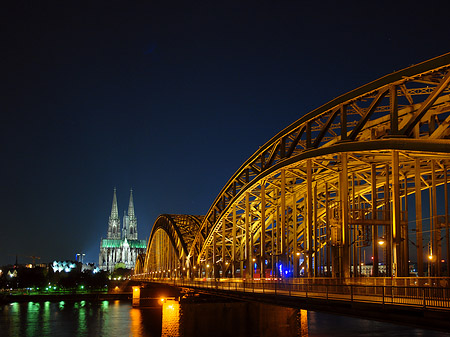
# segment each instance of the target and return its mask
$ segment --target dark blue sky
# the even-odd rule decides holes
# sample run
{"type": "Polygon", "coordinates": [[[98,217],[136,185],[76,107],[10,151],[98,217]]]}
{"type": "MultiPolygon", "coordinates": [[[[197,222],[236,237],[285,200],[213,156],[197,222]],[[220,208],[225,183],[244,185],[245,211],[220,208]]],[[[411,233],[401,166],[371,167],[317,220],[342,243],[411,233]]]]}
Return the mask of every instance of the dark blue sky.
{"type": "Polygon", "coordinates": [[[351,2],[278,0],[274,1],[239,1],[171,2],[137,1],[132,3],[123,1],[13,1],[8,6],[0,5],[0,64],[1,78],[0,82],[1,192],[0,196],[1,224],[0,265],[14,262],[17,253],[21,262],[32,261],[22,256],[37,255],[44,262],[60,259],[73,259],[76,252],[86,252],[88,261],[98,262],[100,237],[105,237],[114,186],[118,192],[119,212],[123,213],[128,204],[129,188],[133,188],[140,238],[147,238],[156,217],[162,213],[205,214],[217,194],[230,177],[249,156],[276,133],[308,112],[337,96],[384,75],[450,51],[449,1],[414,2],[410,1],[351,2]]]}

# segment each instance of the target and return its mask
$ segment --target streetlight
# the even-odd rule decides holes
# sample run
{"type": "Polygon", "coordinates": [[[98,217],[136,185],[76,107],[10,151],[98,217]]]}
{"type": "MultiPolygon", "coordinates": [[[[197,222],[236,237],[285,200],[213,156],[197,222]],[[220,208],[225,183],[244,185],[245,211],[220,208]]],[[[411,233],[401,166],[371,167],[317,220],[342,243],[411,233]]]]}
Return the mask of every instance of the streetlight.
{"type": "MultiPolygon", "coordinates": [[[[383,254],[384,258],[386,256],[386,252],[385,249],[387,249],[386,245],[386,241],[384,237],[385,236],[383,236],[379,238],[377,242],[379,247],[383,248],[383,254]]],[[[384,269],[385,276],[387,276],[386,274],[388,269],[387,268],[388,261],[386,261],[385,266],[385,271],[384,269]]],[[[381,261],[381,257],[378,262],[379,265],[381,261]]],[[[379,267],[377,266],[377,268],[381,268],[379,267]]],[[[380,272],[380,270],[377,271],[380,272]]]]}
{"type": "Polygon", "coordinates": [[[434,262],[435,256],[433,254],[433,248],[430,240],[428,243],[428,276],[431,276],[432,270],[432,263],[434,262]]]}

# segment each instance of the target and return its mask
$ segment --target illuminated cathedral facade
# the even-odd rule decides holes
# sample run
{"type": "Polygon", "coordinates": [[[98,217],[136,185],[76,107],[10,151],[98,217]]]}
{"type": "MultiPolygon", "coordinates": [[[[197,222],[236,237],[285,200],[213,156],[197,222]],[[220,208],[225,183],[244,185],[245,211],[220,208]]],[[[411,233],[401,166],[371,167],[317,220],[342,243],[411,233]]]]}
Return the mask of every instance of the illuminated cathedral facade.
{"type": "Polygon", "coordinates": [[[110,272],[114,271],[116,266],[120,266],[129,269],[134,269],[136,259],[139,254],[146,252],[146,240],[138,240],[137,221],[134,209],[133,196],[133,192],[131,189],[128,210],[127,214],[124,211],[123,222],[123,227],[121,228],[117,202],[116,189],[114,188],[112,207],[108,223],[107,239],[101,238],[99,260],[99,269],[110,272]]]}

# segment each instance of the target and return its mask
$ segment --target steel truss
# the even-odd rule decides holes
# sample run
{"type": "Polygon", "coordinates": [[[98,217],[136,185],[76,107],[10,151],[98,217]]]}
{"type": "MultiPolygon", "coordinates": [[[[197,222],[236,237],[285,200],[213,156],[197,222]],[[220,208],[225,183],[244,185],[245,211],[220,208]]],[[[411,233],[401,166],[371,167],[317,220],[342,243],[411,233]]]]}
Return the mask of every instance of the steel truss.
{"type": "Polygon", "coordinates": [[[266,278],[271,277],[325,276],[338,278],[362,275],[363,253],[368,252],[373,258],[372,276],[380,276],[379,263],[385,264],[384,276],[409,276],[410,241],[416,246],[419,277],[425,275],[423,264],[429,262],[428,275],[441,275],[441,258],[450,259],[449,244],[448,179],[450,163],[450,53],[384,77],[343,95],[307,114],[275,136],[250,157],[229,180],[204,217],[160,215],[153,227],[146,256],[138,260],[137,271],[155,276],[224,277],[266,278]]]}

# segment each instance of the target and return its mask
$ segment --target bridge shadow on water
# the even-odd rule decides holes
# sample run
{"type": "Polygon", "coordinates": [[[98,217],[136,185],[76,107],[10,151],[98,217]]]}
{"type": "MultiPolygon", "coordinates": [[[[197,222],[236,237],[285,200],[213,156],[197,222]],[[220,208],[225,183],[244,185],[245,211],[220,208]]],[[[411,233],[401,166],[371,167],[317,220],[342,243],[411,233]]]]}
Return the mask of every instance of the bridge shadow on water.
{"type": "Polygon", "coordinates": [[[158,308],[133,308],[131,312],[132,323],[131,330],[133,336],[169,336],[173,337],[222,336],[238,337],[243,336],[261,337],[270,336],[299,336],[303,337],[322,336],[406,336],[450,336],[450,333],[429,330],[370,320],[284,307],[260,303],[216,300],[208,301],[189,301],[167,300],[158,308]]]}
{"type": "Polygon", "coordinates": [[[133,308],[130,313],[132,319],[131,330],[134,336],[182,336],[186,337],[195,336],[231,336],[235,337],[246,336],[308,336],[308,329],[306,317],[306,311],[264,304],[232,301],[220,302],[180,302],[176,300],[167,300],[158,308],[133,308]]]}

